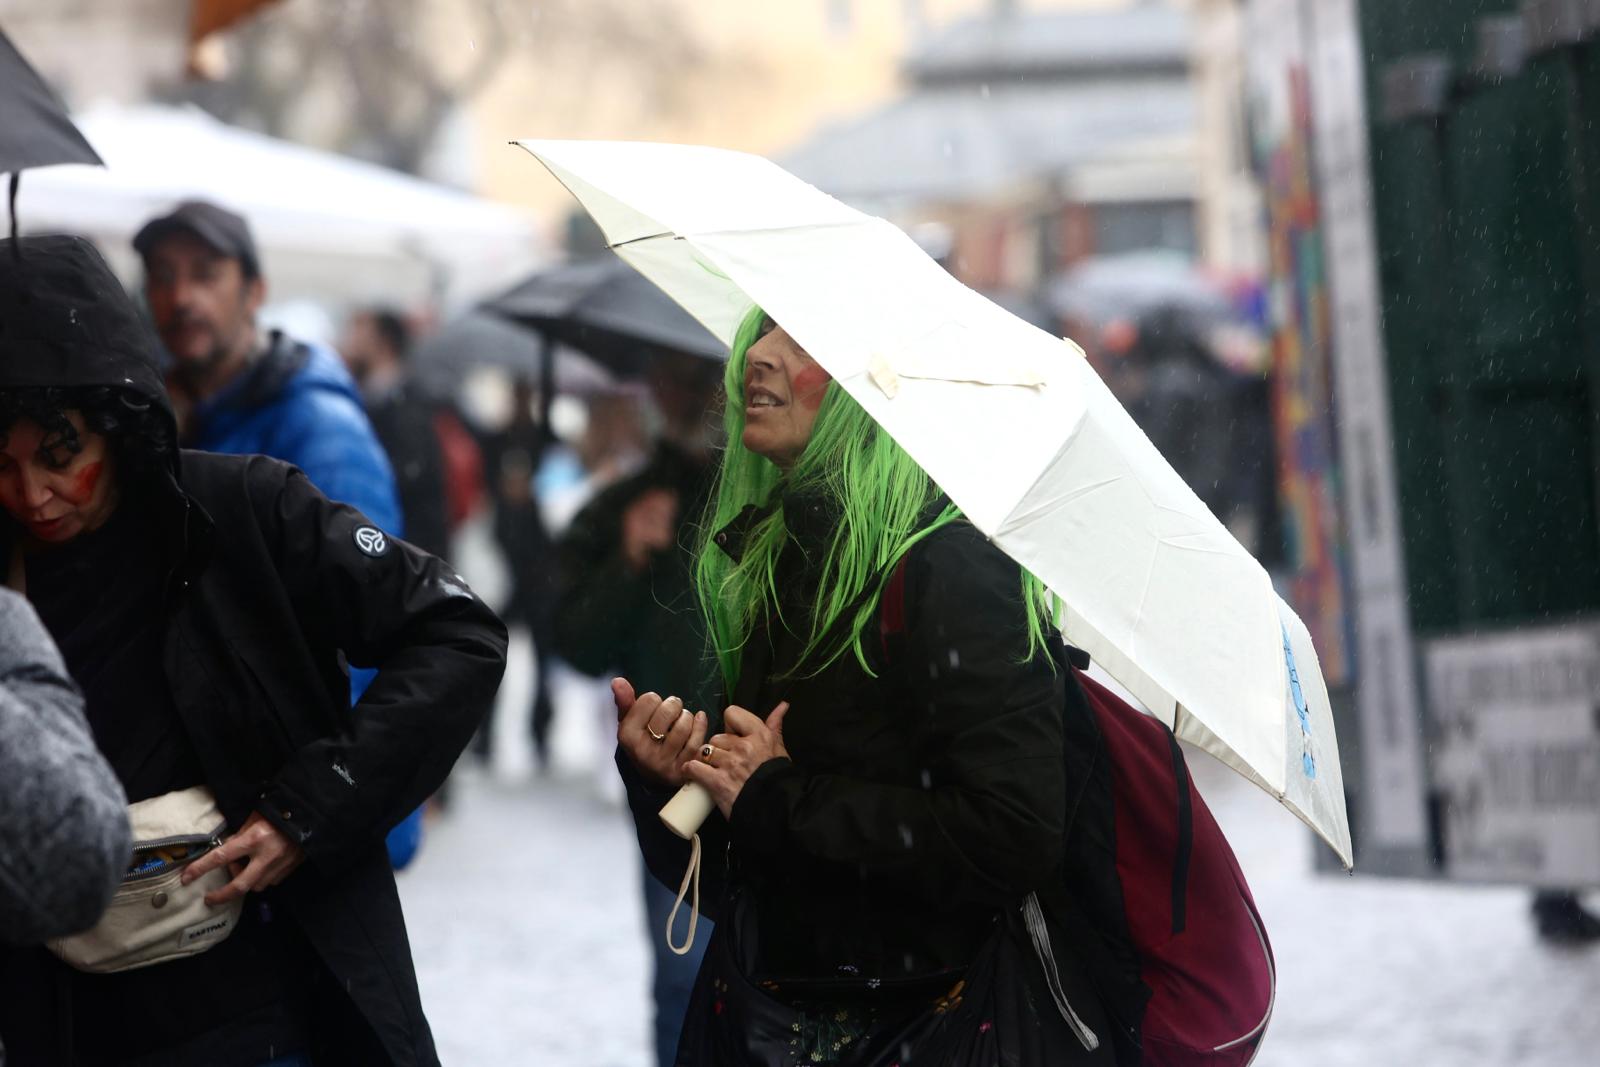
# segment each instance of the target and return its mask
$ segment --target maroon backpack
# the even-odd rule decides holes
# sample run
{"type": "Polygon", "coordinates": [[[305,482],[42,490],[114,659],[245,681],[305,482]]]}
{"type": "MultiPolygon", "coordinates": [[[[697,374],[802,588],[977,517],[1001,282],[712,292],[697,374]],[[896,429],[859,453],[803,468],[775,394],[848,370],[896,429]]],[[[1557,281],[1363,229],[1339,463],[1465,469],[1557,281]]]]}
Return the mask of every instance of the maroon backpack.
{"type": "MultiPolygon", "coordinates": [[[[1102,936],[1132,954],[1148,996],[1137,1022],[1138,1062],[1155,1067],[1241,1067],[1254,1059],[1270,1017],[1275,997],[1275,964],[1265,930],[1241,869],[1225,837],[1192,781],[1182,750],[1170,730],[1158,720],[1133,708],[1074,665],[1071,669],[1099,733],[1109,777],[1112,824],[1110,847],[1090,841],[1074,846],[1079,831],[1080,810],[1068,828],[1068,862],[1113,862],[1121,909],[1083,900],[1092,918],[1103,924],[1102,936]]],[[[1085,790],[1097,786],[1093,773],[1082,783],[1085,790]]]]}
{"type": "MultiPolygon", "coordinates": [[[[1275,964],[1263,924],[1233,851],[1192,781],[1181,746],[1164,723],[1132,707],[1085,673],[1089,657],[1073,648],[1062,669],[1067,691],[1063,755],[1069,786],[1078,786],[1067,813],[1062,885],[1038,891],[1067,955],[1078,960],[1094,982],[1115,1028],[1120,1061],[1154,1067],[1242,1067],[1254,1058],[1265,1032],[1275,997],[1275,964]]],[[[905,627],[904,563],[893,572],[879,604],[884,653],[891,655],[905,627]]]]}

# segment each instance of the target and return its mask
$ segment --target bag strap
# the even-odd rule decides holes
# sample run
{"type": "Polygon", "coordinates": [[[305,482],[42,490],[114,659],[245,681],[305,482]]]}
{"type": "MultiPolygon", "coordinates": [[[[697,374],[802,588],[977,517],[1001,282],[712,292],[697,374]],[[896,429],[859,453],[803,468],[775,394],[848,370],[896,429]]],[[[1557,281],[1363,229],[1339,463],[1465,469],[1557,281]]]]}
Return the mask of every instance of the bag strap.
{"type": "Polygon", "coordinates": [[[1175,736],[1169,729],[1165,733],[1169,746],[1177,788],[1178,818],[1176,852],[1171,890],[1171,932],[1177,935],[1186,929],[1187,882],[1193,845],[1193,814],[1190,793],[1190,781],[1186,760],[1175,736]]]}

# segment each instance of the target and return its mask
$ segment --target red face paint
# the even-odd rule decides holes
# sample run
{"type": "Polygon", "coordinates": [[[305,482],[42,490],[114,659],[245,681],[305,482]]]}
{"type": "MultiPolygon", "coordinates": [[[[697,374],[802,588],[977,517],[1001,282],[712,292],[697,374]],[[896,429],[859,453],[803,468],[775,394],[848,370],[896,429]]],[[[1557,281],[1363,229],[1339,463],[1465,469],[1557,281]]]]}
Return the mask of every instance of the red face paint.
{"type": "Polygon", "coordinates": [[[103,471],[103,462],[96,461],[88,465],[80,472],[72,477],[71,489],[62,491],[61,495],[66,501],[74,506],[82,506],[92,498],[103,471]]]}
{"type": "Polygon", "coordinates": [[[814,411],[818,409],[826,394],[826,385],[832,380],[831,375],[818,364],[813,363],[793,376],[792,387],[796,400],[805,407],[814,411]]]}

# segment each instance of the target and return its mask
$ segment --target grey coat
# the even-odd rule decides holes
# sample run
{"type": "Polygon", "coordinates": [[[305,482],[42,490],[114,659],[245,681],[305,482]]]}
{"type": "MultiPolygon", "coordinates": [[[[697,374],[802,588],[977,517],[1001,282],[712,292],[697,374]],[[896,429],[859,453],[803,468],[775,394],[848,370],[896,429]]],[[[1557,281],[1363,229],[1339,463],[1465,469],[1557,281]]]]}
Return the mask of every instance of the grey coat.
{"type": "Polygon", "coordinates": [[[99,919],[129,862],[131,853],[126,797],[115,775],[96,747],[85,718],[81,698],[49,636],[29,604],[9,589],[0,588],[0,943],[32,944],[88,928],[99,919]]]}

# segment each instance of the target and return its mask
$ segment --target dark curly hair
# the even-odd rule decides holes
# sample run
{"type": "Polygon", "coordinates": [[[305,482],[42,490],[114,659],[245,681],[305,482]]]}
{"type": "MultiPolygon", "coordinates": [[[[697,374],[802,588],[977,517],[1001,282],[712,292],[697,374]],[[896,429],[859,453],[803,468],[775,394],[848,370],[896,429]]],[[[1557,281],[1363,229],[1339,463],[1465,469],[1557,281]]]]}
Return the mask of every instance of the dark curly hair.
{"type": "Polygon", "coordinates": [[[38,424],[44,431],[43,448],[52,453],[77,454],[85,445],[66,413],[74,411],[81,415],[86,429],[105,437],[117,465],[118,479],[125,488],[146,485],[166,475],[175,451],[174,429],[169,415],[152,401],[130,390],[101,386],[83,387],[31,387],[0,389],[0,442],[17,422],[25,419],[38,424]]]}

